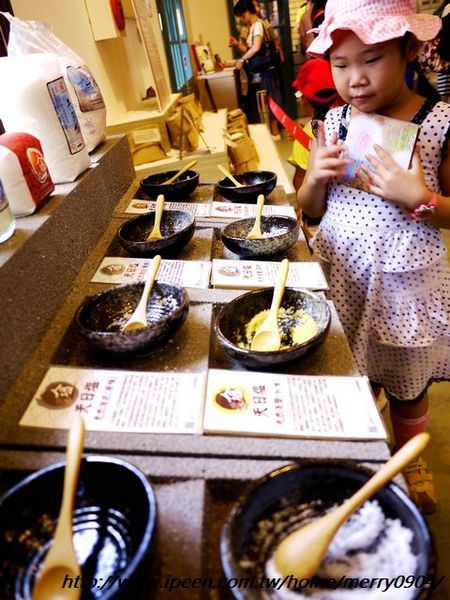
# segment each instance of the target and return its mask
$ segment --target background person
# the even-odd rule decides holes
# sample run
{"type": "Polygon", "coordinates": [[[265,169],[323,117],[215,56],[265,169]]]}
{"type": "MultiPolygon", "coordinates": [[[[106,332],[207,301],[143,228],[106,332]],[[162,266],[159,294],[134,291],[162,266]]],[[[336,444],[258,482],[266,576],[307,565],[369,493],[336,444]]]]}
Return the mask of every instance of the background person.
{"type": "Polygon", "coordinates": [[[315,35],[314,32],[309,31],[313,28],[317,28],[323,22],[325,11],[326,0],[308,0],[306,9],[301,18],[298,27],[299,39],[299,51],[301,55],[307,59],[309,58],[307,54],[307,49],[314,39],[315,35]]]}
{"type": "MultiPolygon", "coordinates": [[[[241,58],[236,65],[236,69],[241,69],[244,65],[244,61],[254,56],[260,51],[263,41],[268,39],[268,35],[265,29],[263,21],[258,17],[255,6],[252,0],[239,0],[234,7],[234,14],[241,18],[245,25],[250,29],[246,41],[246,46],[241,58]]],[[[250,123],[256,123],[260,122],[260,118],[258,110],[256,93],[260,90],[265,90],[278,104],[282,103],[278,74],[276,68],[273,67],[268,70],[260,73],[248,73],[249,80],[248,85],[248,100],[249,104],[248,113],[248,118],[250,123]]],[[[273,138],[276,140],[280,139],[277,119],[273,115],[269,110],[270,130],[273,138]]],[[[234,38],[230,38],[230,45],[235,46],[242,52],[243,48],[240,43],[234,38]]]]}

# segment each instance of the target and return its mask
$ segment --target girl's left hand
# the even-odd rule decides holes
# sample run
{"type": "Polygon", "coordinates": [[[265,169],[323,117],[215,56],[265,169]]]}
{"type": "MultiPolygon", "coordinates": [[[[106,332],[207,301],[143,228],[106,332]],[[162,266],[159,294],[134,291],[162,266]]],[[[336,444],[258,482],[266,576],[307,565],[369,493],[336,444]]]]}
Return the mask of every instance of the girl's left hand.
{"type": "Polygon", "coordinates": [[[386,200],[395,202],[410,210],[426,201],[430,194],[426,184],[418,147],[414,151],[411,167],[407,170],[402,169],[393,159],[389,153],[380,146],[375,143],[374,148],[377,156],[366,155],[366,159],[370,162],[372,169],[365,169],[369,177],[370,183],[369,187],[372,192],[386,200]]]}

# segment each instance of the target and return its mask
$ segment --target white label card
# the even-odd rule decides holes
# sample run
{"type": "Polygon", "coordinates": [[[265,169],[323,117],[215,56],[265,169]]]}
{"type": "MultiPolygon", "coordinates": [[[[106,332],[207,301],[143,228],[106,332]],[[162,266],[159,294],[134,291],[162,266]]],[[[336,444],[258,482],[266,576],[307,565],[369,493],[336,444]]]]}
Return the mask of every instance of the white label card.
{"type": "MultiPolygon", "coordinates": [[[[208,203],[171,202],[170,202],[164,202],[164,209],[185,211],[195,216],[202,217],[206,217],[210,216],[211,209],[208,203]]],[[[155,210],[156,202],[151,200],[137,199],[133,199],[129,204],[125,210],[125,213],[130,214],[143,214],[155,210]]]]}
{"type": "Polygon", "coordinates": [[[47,372],[19,424],[34,427],[62,429],[69,428],[75,414],[81,414],[85,420],[86,430],[91,431],[137,432],[144,433],[176,433],[197,434],[202,432],[201,426],[205,381],[205,375],[201,374],[122,371],[51,366],[47,372]]]}
{"type": "Polygon", "coordinates": [[[368,379],[364,377],[302,376],[211,369],[208,374],[208,378],[203,426],[205,432],[325,439],[346,439],[351,440],[386,439],[386,432],[374,401],[368,379]]]}
{"type": "MultiPolygon", "coordinates": [[[[212,285],[217,288],[250,289],[255,289],[274,286],[280,266],[280,262],[273,262],[215,259],[212,266],[211,281],[212,285]]],[[[315,290],[325,290],[329,288],[321,266],[318,262],[293,262],[289,264],[289,269],[286,286],[297,287],[315,290]]]]}
{"type": "MultiPolygon", "coordinates": [[[[105,257],[100,264],[90,282],[99,283],[120,284],[136,282],[144,280],[153,259],[142,258],[120,257],[105,257]]],[[[157,277],[157,281],[165,283],[175,284],[187,287],[205,289],[209,288],[209,283],[211,267],[211,263],[206,261],[190,261],[163,259],[160,266],[157,277]]]]}

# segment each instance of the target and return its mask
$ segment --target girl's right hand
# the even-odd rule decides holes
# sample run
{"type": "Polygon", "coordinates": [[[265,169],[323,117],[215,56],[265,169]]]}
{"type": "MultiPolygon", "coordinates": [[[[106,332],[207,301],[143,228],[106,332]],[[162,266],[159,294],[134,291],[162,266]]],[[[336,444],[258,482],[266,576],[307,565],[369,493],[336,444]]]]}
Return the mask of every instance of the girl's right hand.
{"type": "Polygon", "coordinates": [[[342,177],[345,173],[345,167],[352,161],[342,156],[345,147],[338,143],[338,137],[337,133],[333,133],[329,144],[326,143],[323,121],[317,121],[316,143],[315,148],[311,152],[308,167],[308,178],[310,186],[325,187],[334,177],[342,177]]]}

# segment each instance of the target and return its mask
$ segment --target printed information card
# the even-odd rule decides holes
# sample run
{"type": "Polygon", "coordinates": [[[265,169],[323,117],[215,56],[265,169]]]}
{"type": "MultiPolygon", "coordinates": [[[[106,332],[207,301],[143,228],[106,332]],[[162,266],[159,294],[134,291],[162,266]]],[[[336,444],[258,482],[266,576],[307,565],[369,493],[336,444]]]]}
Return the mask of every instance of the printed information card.
{"type": "MultiPolygon", "coordinates": [[[[213,287],[220,288],[245,289],[258,289],[264,287],[273,287],[275,283],[280,267],[280,262],[265,262],[237,260],[214,259],[212,265],[211,282],[213,287]]],[[[297,287],[315,290],[325,290],[329,288],[321,266],[318,262],[290,262],[286,286],[297,287]]]]}
{"type": "Polygon", "coordinates": [[[374,401],[368,379],[364,377],[300,376],[210,369],[208,378],[203,426],[205,433],[237,434],[325,439],[365,440],[386,439],[386,432],[374,401]]]}
{"type": "Polygon", "coordinates": [[[26,426],[60,429],[69,428],[76,413],[81,414],[84,418],[87,430],[96,431],[197,434],[202,433],[202,417],[205,381],[205,375],[201,374],[122,371],[51,366],[45,376],[19,424],[26,426]]]}
{"type": "MultiPolygon", "coordinates": [[[[214,217],[229,219],[236,219],[256,217],[256,204],[244,204],[216,201],[212,202],[211,216],[214,217]]],[[[273,215],[281,215],[296,218],[295,210],[292,206],[286,205],[281,206],[277,205],[264,205],[262,215],[266,216],[273,215]]]]}
{"type": "MultiPolygon", "coordinates": [[[[254,217],[256,216],[256,204],[245,204],[217,201],[200,203],[188,202],[164,202],[164,209],[187,211],[196,217],[211,217],[227,219],[236,219],[254,217]]],[[[126,214],[142,214],[155,210],[156,201],[133,198],[125,210],[126,214]]],[[[264,205],[262,214],[266,216],[271,215],[281,215],[296,218],[295,210],[292,206],[286,205],[264,205]]]]}
{"type": "MultiPolygon", "coordinates": [[[[211,267],[210,261],[187,261],[163,259],[160,266],[157,277],[157,281],[172,284],[176,284],[185,287],[207,289],[209,286],[211,267]]],[[[97,283],[122,284],[136,282],[144,280],[152,259],[140,258],[118,257],[105,257],[100,264],[91,281],[97,283]]]]}
{"type": "MultiPolygon", "coordinates": [[[[211,209],[209,204],[205,203],[179,202],[164,202],[164,209],[185,211],[195,216],[204,217],[210,216],[211,209]]],[[[155,201],[139,199],[132,199],[125,211],[128,214],[143,214],[155,210],[156,203],[155,201]]]]}

